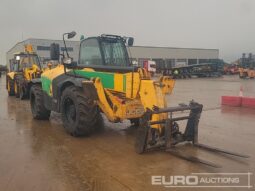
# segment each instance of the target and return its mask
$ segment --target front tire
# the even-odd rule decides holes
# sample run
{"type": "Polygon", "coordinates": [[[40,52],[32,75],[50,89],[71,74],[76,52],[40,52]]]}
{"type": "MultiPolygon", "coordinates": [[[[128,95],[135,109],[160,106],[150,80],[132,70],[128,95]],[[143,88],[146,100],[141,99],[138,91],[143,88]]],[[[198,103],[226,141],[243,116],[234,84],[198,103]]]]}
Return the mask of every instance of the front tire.
{"type": "Polygon", "coordinates": [[[32,114],[34,119],[43,120],[48,120],[50,116],[51,112],[50,110],[46,109],[45,105],[44,107],[43,95],[43,91],[40,85],[34,85],[31,87],[30,96],[30,102],[32,114]]]}
{"type": "Polygon", "coordinates": [[[63,92],[61,99],[61,112],[63,124],[68,133],[69,133],[73,136],[78,136],[89,135],[92,133],[103,129],[103,120],[98,107],[95,103],[93,98],[86,97],[83,92],[80,88],[73,86],[71,86],[66,88],[63,92]]]}
{"type": "Polygon", "coordinates": [[[19,87],[19,83],[18,80],[15,80],[14,83],[14,87],[15,97],[18,98],[20,97],[19,87]]]}

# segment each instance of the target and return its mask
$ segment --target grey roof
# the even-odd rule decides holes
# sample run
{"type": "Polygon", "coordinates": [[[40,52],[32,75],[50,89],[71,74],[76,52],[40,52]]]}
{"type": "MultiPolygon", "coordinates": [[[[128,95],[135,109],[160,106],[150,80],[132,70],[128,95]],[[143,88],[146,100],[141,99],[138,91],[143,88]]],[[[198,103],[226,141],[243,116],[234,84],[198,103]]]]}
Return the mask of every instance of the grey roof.
{"type": "Polygon", "coordinates": [[[179,47],[167,47],[153,46],[133,46],[131,47],[144,48],[157,48],[162,49],[160,48],[165,49],[181,49],[196,50],[214,50],[218,51],[219,49],[214,48],[210,49],[206,48],[185,48],[181,47],[183,48],[179,47]]]}

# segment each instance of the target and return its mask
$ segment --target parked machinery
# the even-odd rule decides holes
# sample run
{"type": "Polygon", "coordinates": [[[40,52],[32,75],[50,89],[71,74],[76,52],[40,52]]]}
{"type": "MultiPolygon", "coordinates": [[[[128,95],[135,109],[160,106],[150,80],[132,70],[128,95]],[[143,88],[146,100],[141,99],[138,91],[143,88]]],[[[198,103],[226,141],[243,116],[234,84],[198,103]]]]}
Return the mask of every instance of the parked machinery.
{"type": "Polygon", "coordinates": [[[144,60],[143,63],[143,67],[149,74],[150,72],[151,77],[152,75],[153,77],[156,72],[156,62],[151,60],[144,60]]]}
{"type": "MultiPolygon", "coordinates": [[[[63,124],[67,132],[74,136],[89,135],[103,128],[103,121],[100,111],[104,114],[109,121],[116,123],[125,120],[129,120],[137,126],[137,134],[135,146],[136,153],[142,153],[154,149],[164,149],[172,154],[191,161],[198,162],[215,167],[219,167],[214,164],[198,158],[181,153],[175,146],[181,143],[188,142],[197,147],[212,151],[243,157],[247,156],[203,145],[198,143],[198,125],[203,106],[201,104],[191,101],[188,105],[182,104],[176,107],[167,107],[166,94],[171,93],[174,87],[175,81],[167,76],[162,76],[156,81],[152,80],[145,69],[133,66],[128,56],[126,45],[132,46],[133,42],[133,38],[129,38],[112,35],[102,35],[97,37],[92,37],[82,40],[80,46],[80,55],[78,63],[73,62],[66,48],[66,55],[63,59],[63,64],[44,72],[41,76],[40,80],[32,80],[33,84],[31,88],[30,97],[31,110],[34,119],[49,119],[51,111],[53,111],[61,113],[63,124]],[[177,121],[187,120],[186,129],[182,132],[177,121]],[[181,111],[189,111],[188,116],[181,116],[177,114],[187,114],[181,111]]],[[[72,38],[76,33],[72,32],[63,34],[63,37],[72,38]]]]}
{"type": "Polygon", "coordinates": [[[218,77],[222,76],[223,72],[223,63],[219,62],[214,62],[216,63],[208,63],[196,65],[193,65],[192,71],[192,75],[194,76],[201,77],[218,77]]]}
{"type": "Polygon", "coordinates": [[[242,56],[241,60],[240,58],[239,71],[239,77],[242,78],[254,78],[255,76],[255,59],[252,54],[253,53],[249,53],[248,57],[247,58],[245,53],[243,53],[242,56]]]}
{"type": "Polygon", "coordinates": [[[175,79],[191,78],[192,76],[201,77],[221,77],[224,72],[223,65],[224,67],[224,61],[219,59],[211,59],[204,63],[188,65],[176,66],[172,60],[170,64],[162,63],[157,63],[157,73],[163,73],[163,75],[171,76],[175,79]]]}
{"type": "Polygon", "coordinates": [[[19,52],[14,54],[14,58],[10,61],[7,74],[6,77],[6,88],[8,92],[9,96],[11,96],[15,95],[17,98],[24,99],[28,97],[32,79],[38,79],[40,76],[42,70],[38,56],[33,50],[33,46],[29,44],[24,46],[24,50],[23,52],[19,52]]]}
{"type": "Polygon", "coordinates": [[[186,66],[176,67],[172,67],[170,72],[174,79],[182,78],[191,78],[192,76],[203,77],[218,77],[222,76],[223,72],[223,64],[220,62],[216,62],[214,63],[210,63],[198,64],[186,66]]]}
{"type": "Polygon", "coordinates": [[[7,69],[7,66],[5,65],[0,65],[0,76],[1,78],[2,74],[6,73],[7,69]]]}
{"type": "Polygon", "coordinates": [[[237,64],[225,64],[224,67],[224,74],[227,75],[232,75],[239,74],[239,69],[237,64]]]}

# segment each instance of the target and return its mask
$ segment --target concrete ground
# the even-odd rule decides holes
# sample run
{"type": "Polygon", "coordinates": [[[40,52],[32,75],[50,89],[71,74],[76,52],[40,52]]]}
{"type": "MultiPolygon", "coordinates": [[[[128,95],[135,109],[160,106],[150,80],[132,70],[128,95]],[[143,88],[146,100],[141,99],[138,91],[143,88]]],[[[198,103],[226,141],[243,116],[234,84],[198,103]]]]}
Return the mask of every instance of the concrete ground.
{"type": "MultiPolygon", "coordinates": [[[[7,191],[70,191],[99,190],[113,191],[124,190],[197,190],[197,188],[166,188],[162,186],[151,185],[151,176],[156,175],[168,176],[181,175],[189,175],[193,173],[254,173],[251,177],[251,184],[254,190],[255,154],[255,109],[221,107],[219,98],[223,95],[239,95],[240,85],[243,85],[244,95],[255,97],[255,80],[241,80],[236,76],[230,76],[214,79],[200,79],[178,80],[172,95],[167,98],[169,105],[174,106],[180,103],[186,103],[192,99],[203,104],[204,108],[199,127],[199,142],[233,151],[250,155],[250,159],[242,159],[211,153],[188,147],[186,151],[193,155],[221,165],[223,168],[217,169],[199,164],[186,161],[161,151],[152,152],[141,155],[136,154],[134,150],[134,130],[128,128],[129,123],[119,124],[112,124],[105,120],[106,128],[104,133],[82,138],[74,138],[67,134],[62,126],[59,114],[52,113],[50,121],[37,121],[32,119],[29,101],[21,101],[14,97],[8,97],[5,87],[5,75],[0,80],[0,190],[7,191]]],[[[222,188],[221,190],[247,190],[247,188],[222,188]]],[[[200,188],[200,190],[219,190],[218,188],[200,188]]]]}

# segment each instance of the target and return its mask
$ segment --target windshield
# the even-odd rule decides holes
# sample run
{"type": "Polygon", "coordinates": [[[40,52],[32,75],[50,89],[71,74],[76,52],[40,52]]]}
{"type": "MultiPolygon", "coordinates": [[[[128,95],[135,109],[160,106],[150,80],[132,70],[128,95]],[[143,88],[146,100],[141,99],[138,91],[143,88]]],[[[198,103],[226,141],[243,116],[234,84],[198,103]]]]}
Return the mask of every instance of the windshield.
{"type": "Polygon", "coordinates": [[[118,66],[128,66],[128,61],[126,53],[126,48],[124,44],[121,40],[117,40],[113,39],[115,40],[108,40],[102,41],[102,49],[104,57],[105,63],[105,65],[118,66]]]}
{"type": "Polygon", "coordinates": [[[19,68],[20,69],[26,68],[30,68],[34,65],[38,65],[36,66],[40,67],[39,60],[37,55],[32,55],[26,54],[28,55],[20,55],[19,68]]]}
{"type": "Polygon", "coordinates": [[[11,64],[11,69],[10,67],[11,71],[18,72],[19,68],[18,69],[18,64],[14,62],[11,64]]]}

